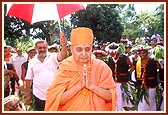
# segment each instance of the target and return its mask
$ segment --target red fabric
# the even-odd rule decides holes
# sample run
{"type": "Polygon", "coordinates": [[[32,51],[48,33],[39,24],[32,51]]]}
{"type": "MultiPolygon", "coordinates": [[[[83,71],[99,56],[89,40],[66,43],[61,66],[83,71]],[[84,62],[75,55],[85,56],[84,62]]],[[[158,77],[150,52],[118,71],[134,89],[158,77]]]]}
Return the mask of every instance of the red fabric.
{"type": "Polygon", "coordinates": [[[13,4],[8,12],[7,16],[8,15],[15,16],[24,20],[28,21],[30,24],[32,20],[33,8],[34,10],[34,4],[13,4]]]}
{"type": "Polygon", "coordinates": [[[77,4],[57,4],[58,11],[60,19],[61,19],[67,15],[79,10],[84,9],[83,5],[77,4]]]}
{"type": "MultiPolygon", "coordinates": [[[[7,15],[11,16],[15,16],[24,20],[28,21],[30,24],[32,21],[32,19],[34,7],[35,4],[13,4],[9,10],[7,14],[7,15]]],[[[84,9],[84,6],[79,4],[57,4],[56,6],[58,10],[58,13],[61,20],[64,16],[65,16],[74,12],[78,10],[84,9]]],[[[54,16],[54,12],[53,10],[53,14],[54,16]]],[[[40,13],[39,14],[40,16],[40,13]]]]}

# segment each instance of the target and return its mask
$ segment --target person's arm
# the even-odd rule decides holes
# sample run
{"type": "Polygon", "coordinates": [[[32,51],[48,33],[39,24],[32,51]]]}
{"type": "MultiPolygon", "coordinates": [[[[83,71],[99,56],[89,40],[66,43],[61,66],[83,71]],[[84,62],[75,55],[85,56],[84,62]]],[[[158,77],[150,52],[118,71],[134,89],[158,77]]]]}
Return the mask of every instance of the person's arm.
{"type": "Polygon", "coordinates": [[[96,94],[101,97],[105,100],[110,101],[112,100],[112,95],[109,89],[105,89],[95,85],[94,84],[92,88],[89,89],[96,94]]]}
{"type": "Polygon", "coordinates": [[[80,76],[80,79],[78,83],[71,88],[67,90],[66,89],[62,96],[60,100],[60,105],[62,105],[66,103],[80,91],[85,87],[86,81],[85,83],[84,70],[83,72],[80,76]]]}
{"type": "MultiPolygon", "coordinates": [[[[13,64],[11,64],[11,70],[8,70],[7,72],[10,76],[10,77],[15,79],[18,86],[20,85],[19,82],[19,78],[17,74],[13,64]]],[[[5,71],[5,73],[6,73],[6,72],[5,71]]]]}
{"type": "Polygon", "coordinates": [[[17,82],[18,80],[19,82],[19,78],[16,72],[16,70],[13,64],[12,65],[12,71],[14,72],[14,76],[17,82]]]}
{"type": "Polygon", "coordinates": [[[32,92],[31,88],[33,80],[34,74],[33,72],[34,62],[29,61],[29,65],[28,66],[26,75],[25,79],[26,83],[26,92],[25,90],[26,102],[27,104],[31,104],[32,103],[31,92],[32,92]]]}
{"type": "Polygon", "coordinates": [[[96,94],[101,97],[105,100],[110,101],[112,100],[112,95],[109,89],[105,89],[94,84],[90,82],[90,77],[92,76],[89,76],[87,70],[87,66],[85,65],[83,66],[84,76],[83,75],[85,82],[85,87],[96,94]]]}
{"type": "Polygon", "coordinates": [[[31,104],[32,102],[31,94],[31,90],[32,80],[26,80],[26,94],[25,92],[26,100],[27,104],[31,104]]]}
{"type": "Polygon", "coordinates": [[[82,89],[77,83],[76,85],[75,85],[70,89],[64,92],[60,100],[60,105],[64,105],[65,104],[73,97],[82,89]]]}
{"type": "Polygon", "coordinates": [[[61,51],[62,52],[58,53],[58,58],[57,56],[58,62],[59,62],[66,58],[67,54],[67,49],[66,48],[67,42],[66,38],[63,33],[60,33],[60,39],[61,51]]]}
{"type": "Polygon", "coordinates": [[[31,91],[32,80],[26,80],[26,93],[30,93],[31,91]]]}
{"type": "Polygon", "coordinates": [[[5,69],[4,72],[4,76],[9,74],[11,77],[11,78],[14,77],[14,72],[11,70],[9,70],[5,69]]]}
{"type": "Polygon", "coordinates": [[[21,67],[21,73],[22,71],[21,75],[21,79],[24,81],[26,70],[24,66],[22,64],[21,67]]]}
{"type": "Polygon", "coordinates": [[[66,47],[67,46],[62,46],[60,54],[59,52],[57,58],[58,62],[60,62],[64,59],[65,59],[67,54],[66,47]]]}
{"type": "Polygon", "coordinates": [[[12,66],[12,70],[14,73],[14,77],[16,81],[17,84],[20,88],[20,90],[24,89],[20,87],[24,87],[23,86],[23,81],[24,80],[20,79],[19,78],[13,65],[12,66]]]}
{"type": "Polygon", "coordinates": [[[111,101],[112,99],[112,95],[109,89],[105,89],[94,84],[90,82],[90,76],[87,76],[86,79],[86,88],[93,92],[104,99],[104,100],[111,101]]]}

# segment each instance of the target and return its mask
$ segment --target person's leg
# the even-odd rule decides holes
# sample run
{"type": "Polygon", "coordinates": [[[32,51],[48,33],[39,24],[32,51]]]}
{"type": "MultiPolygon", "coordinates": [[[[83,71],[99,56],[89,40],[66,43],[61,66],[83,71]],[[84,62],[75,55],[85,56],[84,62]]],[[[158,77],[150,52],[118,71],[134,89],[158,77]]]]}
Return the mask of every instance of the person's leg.
{"type": "Polygon", "coordinates": [[[141,102],[141,99],[138,105],[138,111],[148,111],[148,105],[145,100],[144,97],[144,95],[141,102]]]}
{"type": "Polygon", "coordinates": [[[11,95],[14,95],[15,93],[15,78],[10,78],[11,84],[11,88],[12,90],[11,95]]]}
{"type": "Polygon", "coordinates": [[[34,95],[35,101],[36,110],[39,111],[44,111],[45,104],[45,100],[41,100],[37,97],[34,95]]]}
{"type": "Polygon", "coordinates": [[[122,83],[116,83],[116,88],[118,93],[117,104],[117,111],[123,111],[123,108],[122,97],[121,84],[122,83]]]}
{"type": "Polygon", "coordinates": [[[133,96],[131,95],[133,95],[131,91],[131,87],[129,83],[127,83],[128,89],[129,92],[126,92],[130,95],[127,95],[125,91],[123,91],[124,96],[123,107],[126,111],[131,111],[135,109],[133,104],[132,104],[130,100],[131,99],[133,101],[133,96]],[[131,96],[130,98],[130,99],[126,100],[128,99],[125,99],[128,97],[131,96]]]}
{"type": "Polygon", "coordinates": [[[156,102],[155,98],[156,92],[156,88],[152,88],[150,89],[149,90],[149,100],[150,106],[149,107],[149,111],[156,111],[156,102]]]}
{"type": "Polygon", "coordinates": [[[8,96],[9,96],[9,91],[4,91],[4,98],[8,96]]]}

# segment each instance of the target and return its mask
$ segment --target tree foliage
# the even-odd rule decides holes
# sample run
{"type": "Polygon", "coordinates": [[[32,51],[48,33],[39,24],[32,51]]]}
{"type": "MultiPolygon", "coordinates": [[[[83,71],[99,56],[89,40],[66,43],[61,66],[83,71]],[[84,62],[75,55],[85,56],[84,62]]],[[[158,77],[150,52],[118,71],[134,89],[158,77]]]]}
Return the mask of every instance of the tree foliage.
{"type": "Polygon", "coordinates": [[[122,19],[122,23],[124,26],[124,31],[123,33],[132,38],[136,38],[138,34],[141,35],[142,38],[146,32],[149,37],[151,37],[153,35],[154,31],[157,31],[163,38],[164,32],[164,6],[162,3],[159,7],[158,6],[154,12],[144,11],[142,11],[138,13],[135,12],[134,4],[129,4],[125,10],[123,11],[123,15],[121,15],[122,19]]]}
{"type": "Polygon", "coordinates": [[[164,11],[165,13],[164,6],[162,3],[159,7],[157,7],[154,13],[154,16],[158,19],[155,24],[156,25],[153,25],[155,29],[161,36],[162,37],[164,37],[164,23],[165,25],[164,20],[166,13],[165,15],[164,11]]]}
{"type": "MultiPolygon", "coordinates": [[[[92,29],[96,38],[100,43],[100,41],[107,42],[107,41],[111,42],[115,41],[115,42],[119,41],[120,38],[123,33],[127,35],[127,37],[134,38],[136,38],[139,33],[142,37],[145,32],[147,32],[148,36],[151,37],[155,30],[162,36],[160,37],[164,37],[164,4],[162,4],[153,12],[144,11],[139,13],[135,12],[134,4],[88,4],[86,8],[86,10],[83,10],[73,13],[70,18],[71,24],[70,22],[66,20],[62,20],[61,23],[61,28],[65,35],[68,39],[69,41],[70,33],[70,32],[73,28],[81,26],[88,27],[92,29]]],[[[29,42],[30,39],[46,39],[49,45],[53,44],[54,43],[59,43],[59,26],[58,22],[51,21],[37,22],[39,23],[30,24],[27,22],[21,19],[17,18],[13,16],[6,16],[6,5],[4,5],[4,38],[7,44],[12,46],[16,46],[17,42],[17,41],[22,42],[29,42]]]]}
{"type": "Polygon", "coordinates": [[[74,27],[85,26],[83,27],[88,27],[92,29],[97,40],[100,41],[102,40],[106,42],[107,41],[117,41],[120,37],[121,34],[123,30],[123,28],[120,22],[121,19],[120,18],[116,8],[120,5],[114,4],[89,4],[88,6],[87,4],[86,10],[81,11],[77,12],[71,16],[71,23],[72,23],[74,27]]]}
{"type": "Polygon", "coordinates": [[[140,30],[139,25],[139,23],[135,20],[137,20],[137,16],[135,11],[134,4],[130,4],[126,5],[122,10],[122,13],[120,15],[122,20],[121,22],[124,27],[124,29],[123,34],[124,34],[128,37],[132,38],[137,36],[137,32],[138,34],[140,30]]]}

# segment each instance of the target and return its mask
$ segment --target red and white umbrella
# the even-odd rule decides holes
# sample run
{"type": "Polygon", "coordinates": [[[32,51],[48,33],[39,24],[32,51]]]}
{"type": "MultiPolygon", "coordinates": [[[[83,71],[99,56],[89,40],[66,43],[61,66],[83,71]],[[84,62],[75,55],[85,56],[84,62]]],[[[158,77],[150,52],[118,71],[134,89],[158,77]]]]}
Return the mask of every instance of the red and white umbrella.
{"type": "Polygon", "coordinates": [[[32,24],[32,23],[36,23],[36,22],[52,20],[59,21],[64,17],[69,14],[70,14],[79,10],[82,10],[86,8],[81,4],[62,4],[46,3],[36,3],[34,4],[12,4],[7,13],[8,16],[14,16],[22,19],[27,21],[32,24]]]}

